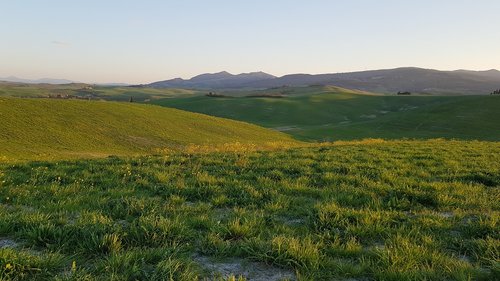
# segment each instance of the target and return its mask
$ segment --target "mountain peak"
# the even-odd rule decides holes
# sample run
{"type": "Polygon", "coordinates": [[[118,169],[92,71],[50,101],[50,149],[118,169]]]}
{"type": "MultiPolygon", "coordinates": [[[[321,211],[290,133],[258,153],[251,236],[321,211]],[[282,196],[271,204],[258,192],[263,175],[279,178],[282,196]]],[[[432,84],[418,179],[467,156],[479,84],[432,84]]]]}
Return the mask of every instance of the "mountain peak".
{"type": "Polygon", "coordinates": [[[235,75],[233,75],[226,71],[220,71],[222,72],[212,73],[207,73],[198,75],[194,77],[187,81],[198,82],[210,80],[219,79],[228,79],[226,78],[231,77],[235,75]]]}
{"type": "Polygon", "coordinates": [[[276,77],[261,71],[255,72],[243,73],[235,75],[225,71],[214,73],[206,73],[198,75],[188,80],[178,79],[180,78],[157,82],[151,84],[149,86],[163,88],[161,87],[174,88],[189,88],[212,89],[219,89],[238,88],[242,85],[259,81],[263,81],[273,79],[277,78],[276,77]]]}
{"type": "Polygon", "coordinates": [[[242,79],[255,80],[265,80],[277,78],[277,77],[267,73],[260,71],[258,72],[243,73],[236,75],[236,76],[242,79]]]}

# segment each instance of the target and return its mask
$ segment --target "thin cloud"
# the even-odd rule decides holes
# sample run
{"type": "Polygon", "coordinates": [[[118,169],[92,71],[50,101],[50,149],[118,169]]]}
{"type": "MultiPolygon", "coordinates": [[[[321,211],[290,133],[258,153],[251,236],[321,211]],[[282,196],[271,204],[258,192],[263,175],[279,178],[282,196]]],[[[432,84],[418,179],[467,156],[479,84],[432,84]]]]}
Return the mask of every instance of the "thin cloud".
{"type": "Polygon", "coordinates": [[[55,41],[51,41],[51,44],[62,47],[67,47],[71,46],[71,44],[67,42],[54,40],[55,41]]]}

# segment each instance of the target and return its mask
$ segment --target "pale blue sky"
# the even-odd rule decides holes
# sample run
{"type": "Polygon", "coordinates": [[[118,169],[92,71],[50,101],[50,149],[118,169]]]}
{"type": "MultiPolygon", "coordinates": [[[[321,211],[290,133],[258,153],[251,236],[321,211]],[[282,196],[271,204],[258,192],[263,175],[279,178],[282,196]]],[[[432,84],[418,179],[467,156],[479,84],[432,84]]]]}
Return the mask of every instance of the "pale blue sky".
{"type": "Polygon", "coordinates": [[[116,82],[143,83],[178,77],[188,78],[200,73],[226,70],[233,73],[263,71],[276,75],[292,73],[328,73],[407,66],[413,66],[446,70],[463,68],[479,70],[500,68],[500,43],[499,0],[287,0],[254,0],[250,1],[226,0],[182,0],[176,1],[134,0],[0,0],[0,77],[12,75],[30,79],[46,77],[68,79],[85,82],[116,82]]]}

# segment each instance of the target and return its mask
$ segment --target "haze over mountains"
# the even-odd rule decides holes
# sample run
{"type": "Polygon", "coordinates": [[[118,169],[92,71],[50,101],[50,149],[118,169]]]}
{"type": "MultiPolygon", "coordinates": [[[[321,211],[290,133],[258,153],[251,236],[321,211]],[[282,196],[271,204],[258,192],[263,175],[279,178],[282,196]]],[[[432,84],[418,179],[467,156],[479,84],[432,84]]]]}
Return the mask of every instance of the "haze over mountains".
{"type": "MultiPolygon", "coordinates": [[[[416,94],[465,95],[481,95],[488,94],[500,88],[500,71],[494,69],[483,71],[460,70],[452,71],[443,71],[410,67],[400,68],[343,73],[321,74],[291,74],[279,77],[262,72],[243,73],[235,75],[224,71],[216,73],[209,73],[198,75],[190,79],[177,78],[169,80],[160,81],[137,86],[157,88],[173,88],[219,90],[263,89],[284,87],[285,86],[296,87],[314,85],[327,85],[372,92],[393,94],[400,91],[404,92],[408,91],[416,94]]],[[[76,82],[70,80],[45,78],[36,80],[26,79],[12,76],[0,79],[0,81],[31,84],[68,84],[76,82]]],[[[106,83],[98,85],[111,86],[129,86],[123,83],[106,83]]]]}
{"type": "Polygon", "coordinates": [[[480,71],[459,70],[455,71],[444,71],[409,67],[402,68],[343,73],[313,75],[309,74],[292,74],[278,77],[262,72],[257,72],[234,75],[224,71],[219,73],[199,75],[188,80],[179,78],[151,83],[145,86],[157,88],[186,88],[209,89],[258,89],[288,86],[327,85],[332,85],[346,88],[383,93],[394,93],[400,91],[407,91],[424,94],[489,94],[494,90],[500,88],[500,71],[496,70],[480,71]]]}
{"type": "MultiPolygon", "coordinates": [[[[76,83],[85,84],[80,82],[65,79],[49,78],[33,79],[29,79],[21,78],[13,76],[8,76],[10,77],[0,77],[0,82],[22,83],[25,84],[45,84],[60,85],[76,83]]],[[[110,83],[96,83],[96,85],[111,86],[127,86],[131,84],[123,83],[118,83],[112,82],[110,83]]]]}
{"type": "Polygon", "coordinates": [[[42,78],[40,79],[29,79],[19,78],[14,76],[11,76],[7,77],[0,77],[0,81],[9,82],[19,83],[34,84],[68,84],[73,83],[75,82],[70,80],[64,79],[42,78]]]}

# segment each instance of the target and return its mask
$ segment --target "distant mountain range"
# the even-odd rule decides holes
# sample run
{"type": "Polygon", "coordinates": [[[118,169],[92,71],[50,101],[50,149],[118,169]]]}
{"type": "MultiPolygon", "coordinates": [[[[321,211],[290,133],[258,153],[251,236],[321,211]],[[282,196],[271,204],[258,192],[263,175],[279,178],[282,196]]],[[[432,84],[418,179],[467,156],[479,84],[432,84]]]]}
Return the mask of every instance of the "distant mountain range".
{"type": "Polygon", "coordinates": [[[180,78],[169,80],[156,82],[146,85],[157,88],[209,88],[213,89],[232,88],[244,88],[246,84],[251,85],[255,83],[264,82],[276,79],[278,77],[262,72],[243,73],[236,75],[231,74],[225,71],[217,73],[209,74],[202,74],[187,80],[180,78]]]}
{"type": "Polygon", "coordinates": [[[199,75],[188,80],[179,78],[151,83],[145,86],[160,88],[184,88],[207,89],[261,89],[288,86],[331,85],[347,88],[380,93],[395,93],[399,91],[406,91],[425,94],[489,94],[494,90],[500,88],[500,71],[496,70],[480,71],[459,70],[453,71],[442,71],[427,69],[409,67],[402,68],[344,73],[311,75],[307,74],[294,74],[278,77],[262,72],[257,72],[234,75],[224,71],[219,73],[199,75]]]}
{"type": "Polygon", "coordinates": [[[66,84],[75,83],[74,81],[63,79],[59,79],[45,78],[33,80],[34,79],[27,79],[19,78],[14,76],[10,76],[8,77],[3,77],[5,78],[0,77],[0,81],[9,82],[19,83],[34,84],[66,84]]]}
{"type": "MultiPolygon", "coordinates": [[[[218,90],[259,89],[276,88],[289,86],[296,87],[314,85],[331,85],[350,89],[381,93],[409,92],[423,94],[488,94],[500,88],[500,71],[496,70],[478,71],[463,70],[449,71],[442,71],[410,67],[402,68],[343,73],[325,74],[292,74],[278,77],[262,72],[243,73],[235,75],[225,71],[217,73],[199,75],[187,80],[180,78],[156,82],[138,86],[142,87],[165,88],[176,88],[218,90]]],[[[0,78],[0,81],[34,84],[68,84],[77,82],[64,79],[55,79],[47,78],[34,80],[12,77],[0,78]]],[[[122,83],[103,83],[98,85],[113,86],[129,86],[122,83]]]]}

